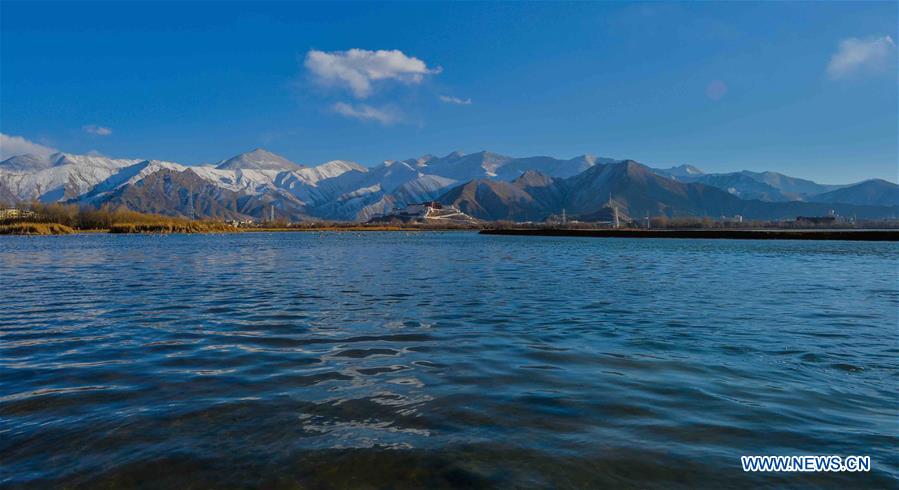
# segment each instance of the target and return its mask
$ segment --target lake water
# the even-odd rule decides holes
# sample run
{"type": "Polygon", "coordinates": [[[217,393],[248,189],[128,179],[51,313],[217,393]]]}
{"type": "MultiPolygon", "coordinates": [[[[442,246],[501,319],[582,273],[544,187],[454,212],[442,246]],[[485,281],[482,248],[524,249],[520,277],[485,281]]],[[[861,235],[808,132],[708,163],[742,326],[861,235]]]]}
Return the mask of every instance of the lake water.
{"type": "Polygon", "coordinates": [[[899,479],[899,335],[897,331],[899,246],[893,243],[507,237],[459,233],[283,233],[234,235],[1,237],[0,251],[0,486],[310,487],[733,487],[765,485],[895,488],[899,479]],[[747,474],[741,470],[740,455],[871,455],[871,473],[747,474]]]}

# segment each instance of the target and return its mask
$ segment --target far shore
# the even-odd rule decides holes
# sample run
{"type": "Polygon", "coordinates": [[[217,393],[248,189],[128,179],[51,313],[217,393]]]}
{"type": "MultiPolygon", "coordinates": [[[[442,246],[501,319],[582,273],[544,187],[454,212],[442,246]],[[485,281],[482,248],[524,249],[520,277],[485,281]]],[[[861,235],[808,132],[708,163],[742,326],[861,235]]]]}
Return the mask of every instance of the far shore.
{"type": "Polygon", "coordinates": [[[899,241],[899,229],[670,229],[586,229],[556,228],[505,228],[443,227],[427,225],[376,225],[354,224],[318,226],[240,227],[207,222],[187,222],[175,224],[117,224],[110,228],[86,229],[73,228],[55,223],[20,223],[13,225],[0,225],[0,235],[56,235],[79,234],[153,234],[157,235],[176,234],[272,233],[293,232],[327,233],[364,232],[477,232],[486,235],[564,237],[623,238],[735,239],[770,240],[839,240],[862,241],[899,241]]]}
{"type": "Polygon", "coordinates": [[[349,224],[345,226],[273,227],[255,227],[211,226],[206,223],[192,222],[183,224],[128,224],[116,225],[111,228],[102,228],[80,229],[54,223],[18,223],[10,225],[0,225],[0,235],[30,235],[34,236],[49,235],[92,234],[212,234],[235,233],[297,232],[437,232],[460,231],[478,231],[478,228],[443,227],[425,226],[390,226],[378,225],[370,226],[354,224],[349,224]]]}
{"type": "Polygon", "coordinates": [[[833,227],[804,227],[802,221],[757,221],[735,224],[726,220],[714,221],[706,217],[659,218],[651,220],[652,228],[633,228],[611,229],[607,223],[575,222],[564,224],[550,222],[474,221],[458,222],[442,219],[424,221],[378,218],[366,223],[341,221],[310,221],[290,222],[285,220],[247,221],[200,219],[142,213],[122,207],[116,208],[104,207],[97,209],[70,204],[33,202],[23,209],[11,209],[17,214],[0,219],[0,235],[125,234],[204,234],[284,232],[416,232],[479,231],[484,234],[503,235],[620,237],[641,238],[728,238],[773,239],[860,240],[899,241],[899,220],[864,221],[857,223],[838,223],[833,227]]]}
{"type": "Polygon", "coordinates": [[[747,230],[725,229],[698,229],[684,230],[668,229],[664,230],[640,229],[572,229],[550,228],[532,229],[511,228],[507,229],[487,229],[480,231],[481,234],[490,235],[569,237],[622,238],[738,239],[767,240],[840,240],[863,241],[899,241],[899,230],[808,229],[747,230]]]}
{"type": "Polygon", "coordinates": [[[479,228],[439,227],[407,226],[376,226],[354,225],[348,225],[346,226],[314,227],[290,227],[268,228],[241,228],[240,231],[253,233],[256,232],[394,232],[417,232],[472,231],[479,231],[479,228]]]}

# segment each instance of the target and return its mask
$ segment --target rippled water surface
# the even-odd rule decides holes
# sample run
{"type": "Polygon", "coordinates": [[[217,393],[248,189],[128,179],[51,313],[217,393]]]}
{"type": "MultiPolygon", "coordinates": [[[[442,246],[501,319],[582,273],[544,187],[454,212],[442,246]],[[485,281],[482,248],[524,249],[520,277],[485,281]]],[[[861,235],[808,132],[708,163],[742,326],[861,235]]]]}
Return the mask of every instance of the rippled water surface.
{"type": "Polygon", "coordinates": [[[240,235],[1,237],[0,248],[0,486],[219,487],[598,487],[718,487],[768,485],[896,488],[899,477],[899,334],[897,330],[899,246],[891,243],[555,238],[482,236],[470,233],[249,233],[240,235]],[[873,471],[866,474],[746,474],[740,469],[740,454],[825,454],[873,456],[873,471]]]}

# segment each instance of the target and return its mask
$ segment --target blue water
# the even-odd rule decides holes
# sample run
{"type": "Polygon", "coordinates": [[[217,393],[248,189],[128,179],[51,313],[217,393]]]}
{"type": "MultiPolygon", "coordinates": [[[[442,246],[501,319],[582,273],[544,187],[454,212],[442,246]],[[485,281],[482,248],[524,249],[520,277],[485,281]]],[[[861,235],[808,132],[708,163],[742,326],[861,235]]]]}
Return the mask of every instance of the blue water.
{"type": "Polygon", "coordinates": [[[899,480],[899,326],[899,245],[891,243],[557,238],[482,236],[471,233],[249,233],[237,235],[1,237],[0,250],[0,487],[386,487],[747,487],[760,485],[895,488],[899,480]],[[753,454],[871,455],[871,473],[743,474],[739,456],[753,454]]]}

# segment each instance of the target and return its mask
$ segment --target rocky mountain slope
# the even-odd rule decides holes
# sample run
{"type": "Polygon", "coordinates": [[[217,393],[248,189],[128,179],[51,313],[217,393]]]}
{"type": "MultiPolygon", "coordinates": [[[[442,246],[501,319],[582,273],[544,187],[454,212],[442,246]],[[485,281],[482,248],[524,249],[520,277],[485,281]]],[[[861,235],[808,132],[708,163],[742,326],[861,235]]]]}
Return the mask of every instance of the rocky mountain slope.
{"type": "Polygon", "coordinates": [[[899,205],[899,185],[880,179],[873,179],[813,196],[811,199],[816,202],[857,204],[861,205],[894,206],[899,205]]]}
{"type": "Polygon", "coordinates": [[[662,215],[714,216],[740,214],[769,218],[823,212],[843,205],[870,206],[865,216],[894,216],[897,204],[896,185],[885,181],[869,181],[851,186],[826,186],[772,172],[754,173],[708,174],[688,165],[666,169],[652,169],[631,160],[620,161],[584,155],[567,160],[544,156],[516,158],[489,152],[465,154],[456,151],[440,158],[430,155],[366,167],[350,161],[335,160],[314,166],[301,165],[260,148],[210,165],[191,166],[155,160],[116,159],[59,153],[46,158],[29,155],[15,156],[0,163],[0,201],[11,202],[34,200],[69,202],[90,206],[125,206],[140,211],[192,217],[237,218],[268,217],[272,206],[281,219],[367,220],[414,203],[438,199],[480,219],[541,220],[564,209],[571,216],[603,216],[609,213],[609,196],[620,211],[635,217],[662,215]],[[803,201],[820,201],[826,205],[814,207],[803,201]]]}
{"type": "Polygon", "coordinates": [[[285,158],[262,149],[258,148],[250,152],[244,153],[223,161],[218,164],[216,168],[222,170],[235,170],[239,169],[250,170],[298,170],[304,167],[290,161],[285,158]]]}
{"type": "Polygon", "coordinates": [[[477,218],[489,220],[538,221],[565,211],[569,216],[590,219],[608,215],[611,208],[618,208],[621,214],[638,218],[646,216],[710,216],[715,217],[740,215],[750,219],[792,219],[799,215],[823,215],[833,210],[841,215],[868,218],[898,216],[899,206],[871,206],[839,203],[769,202],[753,199],[741,199],[732,194],[712,186],[693,182],[687,183],[659,175],[650,168],[630,160],[620,162],[596,165],[577,175],[566,179],[555,179],[535,173],[529,173],[513,182],[505,182],[479,179],[454,188],[440,198],[440,202],[457,207],[464,212],[477,218]]]}
{"type": "Polygon", "coordinates": [[[117,159],[95,156],[56,153],[45,158],[33,155],[14,156],[0,163],[0,198],[18,201],[39,200],[47,202],[60,201],[75,198],[91,190],[95,185],[126,167],[139,162],[139,160],[117,159]]]}
{"type": "Polygon", "coordinates": [[[807,201],[814,200],[814,196],[846,186],[820,184],[809,180],[792,177],[776,172],[769,171],[763,172],[754,172],[746,170],[738,172],[706,174],[699,169],[688,164],[666,169],[653,169],[654,172],[680,182],[693,183],[700,183],[719,188],[743,199],[756,199],[764,201],[780,202],[791,201],[807,201]]]}

